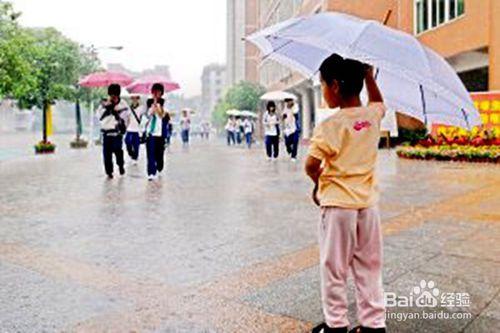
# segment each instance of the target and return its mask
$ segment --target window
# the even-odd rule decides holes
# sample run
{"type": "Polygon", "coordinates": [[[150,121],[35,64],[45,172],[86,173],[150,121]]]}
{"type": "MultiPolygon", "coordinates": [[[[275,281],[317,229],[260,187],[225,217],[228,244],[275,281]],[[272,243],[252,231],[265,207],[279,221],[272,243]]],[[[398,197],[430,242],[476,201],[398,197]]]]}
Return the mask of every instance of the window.
{"type": "Polygon", "coordinates": [[[444,0],[439,0],[439,7],[438,12],[439,18],[438,23],[441,24],[445,23],[446,13],[446,1],[444,0]]]}
{"type": "Polygon", "coordinates": [[[432,21],[431,19],[432,25],[432,27],[436,27],[438,24],[438,19],[437,21],[438,13],[438,0],[432,0],[432,9],[431,13],[432,21]]]}
{"type": "Polygon", "coordinates": [[[464,14],[465,10],[465,0],[415,0],[415,32],[418,34],[439,26],[455,19],[464,14]]]}

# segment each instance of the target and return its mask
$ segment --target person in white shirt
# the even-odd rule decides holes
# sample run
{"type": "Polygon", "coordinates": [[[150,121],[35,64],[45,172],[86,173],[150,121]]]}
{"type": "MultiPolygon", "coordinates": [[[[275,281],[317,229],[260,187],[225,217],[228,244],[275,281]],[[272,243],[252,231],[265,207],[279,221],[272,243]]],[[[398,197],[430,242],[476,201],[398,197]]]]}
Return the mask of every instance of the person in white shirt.
{"type": "Polygon", "coordinates": [[[286,148],[287,152],[291,157],[291,161],[296,161],[298,150],[300,132],[299,129],[299,110],[293,99],[285,99],[285,106],[283,112],[284,131],[285,143],[286,148]]]}
{"type": "Polygon", "coordinates": [[[235,120],[235,139],[237,144],[240,145],[242,142],[242,136],[241,138],[242,132],[242,121],[240,117],[238,115],[235,120]]]}
{"type": "Polygon", "coordinates": [[[181,136],[184,147],[185,146],[189,145],[189,137],[191,125],[191,121],[189,115],[189,111],[187,110],[183,110],[182,113],[180,121],[181,131],[181,136]]]}
{"type": "Polygon", "coordinates": [[[231,144],[235,145],[235,128],[236,124],[233,116],[230,116],[226,124],[225,129],[227,133],[227,145],[230,146],[231,146],[231,144]]]}
{"type": "Polygon", "coordinates": [[[209,140],[210,133],[211,127],[210,123],[207,121],[206,121],[201,124],[202,133],[201,131],[201,137],[207,139],[205,140],[209,140]]]}
{"type": "Polygon", "coordinates": [[[130,113],[127,122],[127,132],[125,138],[125,142],[128,154],[131,159],[133,164],[137,164],[139,154],[142,132],[143,132],[142,123],[142,119],[145,112],[145,108],[140,104],[141,100],[139,95],[131,95],[130,113]]]}
{"type": "Polygon", "coordinates": [[[246,143],[249,149],[250,149],[252,144],[253,126],[254,128],[253,123],[249,116],[243,120],[243,127],[246,143]]]}
{"type": "Polygon", "coordinates": [[[103,156],[105,171],[109,179],[113,179],[113,153],[115,156],[117,166],[118,165],[120,174],[125,175],[123,149],[123,135],[126,130],[126,123],[130,110],[128,105],[125,101],[120,99],[121,87],[117,84],[111,84],[108,88],[108,100],[104,101],[98,109],[96,113],[100,123],[103,140],[103,156]]]}
{"type": "Polygon", "coordinates": [[[166,113],[164,109],[164,105],[165,101],[162,97],[164,93],[164,87],[161,83],[156,83],[152,86],[152,90],[151,92],[153,97],[147,101],[146,107],[147,109],[146,114],[148,118],[148,121],[146,125],[146,132],[147,166],[148,180],[153,181],[163,171],[164,165],[164,153],[165,145],[164,141],[162,120],[166,113]]]}
{"type": "Polygon", "coordinates": [[[265,139],[265,143],[268,160],[277,159],[279,155],[279,120],[278,116],[276,112],[276,105],[274,101],[267,102],[266,111],[264,115],[263,120],[265,139]]]}

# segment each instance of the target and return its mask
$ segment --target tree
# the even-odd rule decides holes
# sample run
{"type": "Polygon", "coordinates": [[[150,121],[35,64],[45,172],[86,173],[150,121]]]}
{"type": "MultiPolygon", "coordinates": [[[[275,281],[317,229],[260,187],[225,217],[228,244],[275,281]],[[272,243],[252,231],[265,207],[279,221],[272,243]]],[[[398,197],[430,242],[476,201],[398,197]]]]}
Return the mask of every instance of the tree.
{"type": "Polygon", "coordinates": [[[213,114],[213,122],[220,126],[224,124],[227,119],[226,110],[233,109],[255,111],[258,109],[261,95],[265,93],[265,88],[257,84],[246,81],[241,81],[227,91],[223,99],[216,107],[213,114]]]}
{"type": "Polygon", "coordinates": [[[0,78],[0,98],[6,96],[17,99],[30,94],[32,91],[36,90],[37,84],[37,79],[34,71],[33,60],[32,56],[34,51],[33,44],[34,40],[30,34],[19,26],[17,22],[20,13],[15,12],[11,4],[0,0],[0,78]]]}
{"type": "Polygon", "coordinates": [[[20,27],[17,21],[20,14],[14,10],[9,2],[0,0],[0,78],[0,98],[6,96],[17,100],[18,104],[21,108],[28,108],[35,106],[42,108],[44,115],[44,126],[43,141],[48,140],[45,125],[45,118],[48,105],[59,99],[74,100],[78,98],[95,98],[96,93],[86,89],[74,89],[80,76],[87,74],[99,68],[99,62],[92,53],[64,36],[54,28],[33,29],[20,27]]]}

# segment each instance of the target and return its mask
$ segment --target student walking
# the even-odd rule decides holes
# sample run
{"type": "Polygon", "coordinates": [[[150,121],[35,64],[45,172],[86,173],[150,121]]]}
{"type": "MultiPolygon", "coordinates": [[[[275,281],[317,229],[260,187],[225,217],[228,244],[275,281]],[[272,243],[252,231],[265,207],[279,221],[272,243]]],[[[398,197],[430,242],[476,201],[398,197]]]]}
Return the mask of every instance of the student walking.
{"type": "Polygon", "coordinates": [[[243,125],[243,129],[245,137],[245,140],[248,148],[250,149],[252,145],[252,143],[253,137],[252,139],[253,131],[253,124],[249,117],[245,118],[242,125],[243,125]]]}
{"type": "Polygon", "coordinates": [[[285,106],[283,111],[284,133],[286,150],[291,159],[292,162],[295,162],[297,158],[300,135],[299,118],[299,110],[295,103],[293,99],[284,99],[285,106]]]}
{"type": "Polygon", "coordinates": [[[101,130],[103,141],[103,157],[105,172],[109,179],[113,179],[113,154],[115,157],[117,166],[118,166],[120,175],[125,175],[123,147],[123,135],[126,131],[126,119],[128,119],[129,107],[125,101],[120,99],[121,87],[116,84],[111,84],[108,88],[108,94],[109,98],[101,104],[96,113],[100,121],[101,130]]]}
{"type": "Polygon", "coordinates": [[[321,208],[321,218],[319,228],[320,267],[322,300],[325,323],[317,327],[313,332],[347,332],[349,324],[347,316],[348,306],[346,291],[346,283],[348,271],[352,271],[356,287],[357,313],[360,326],[353,329],[355,333],[378,332],[385,332],[385,312],[381,273],[382,263],[382,240],[379,211],[377,206],[378,196],[375,168],[377,158],[381,119],[385,113],[383,99],[374,78],[372,69],[355,60],[345,59],[334,53],[323,62],[320,68],[321,84],[324,98],[330,108],[341,108],[338,112],[317,126],[314,131],[306,164],[306,172],[314,183],[313,199],[321,208]],[[365,82],[369,98],[369,106],[362,106],[360,95],[363,86],[365,82]]]}
{"type": "Polygon", "coordinates": [[[240,145],[242,142],[242,121],[240,117],[238,116],[237,115],[235,122],[235,129],[234,134],[235,132],[235,139],[237,144],[240,145]]]}
{"type": "Polygon", "coordinates": [[[140,103],[140,95],[131,95],[130,113],[128,119],[127,132],[125,138],[125,142],[128,154],[131,159],[133,165],[137,165],[139,154],[141,139],[142,131],[141,122],[145,111],[143,106],[140,103]]]}
{"type": "Polygon", "coordinates": [[[164,144],[164,148],[167,149],[170,145],[173,127],[171,123],[171,117],[169,113],[165,110],[164,116],[162,119],[162,135],[164,144]]]}
{"type": "Polygon", "coordinates": [[[233,116],[230,116],[226,124],[225,128],[227,136],[227,145],[229,146],[234,145],[236,144],[235,137],[235,133],[236,123],[233,116]]]}
{"type": "Polygon", "coordinates": [[[266,153],[269,161],[278,159],[279,153],[279,121],[278,116],[276,113],[276,105],[274,101],[267,102],[266,111],[264,115],[263,120],[265,139],[266,153]]]}
{"type": "Polygon", "coordinates": [[[181,131],[181,136],[183,144],[183,146],[188,146],[189,144],[190,131],[191,125],[191,121],[189,116],[189,112],[188,110],[184,110],[183,109],[182,114],[180,121],[181,131]]]}
{"type": "Polygon", "coordinates": [[[147,139],[146,143],[147,153],[147,166],[148,180],[151,181],[161,175],[164,167],[164,150],[165,146],[163,132],[162,120],[165,114],[164,105],[165,101],[162,97],[164,93],[164,88],[162,84],[157,83],[152,86],[152,98],[147,100],[147,109],[146,113],[148,117],[148,122],[146,126],[147,139]]]}

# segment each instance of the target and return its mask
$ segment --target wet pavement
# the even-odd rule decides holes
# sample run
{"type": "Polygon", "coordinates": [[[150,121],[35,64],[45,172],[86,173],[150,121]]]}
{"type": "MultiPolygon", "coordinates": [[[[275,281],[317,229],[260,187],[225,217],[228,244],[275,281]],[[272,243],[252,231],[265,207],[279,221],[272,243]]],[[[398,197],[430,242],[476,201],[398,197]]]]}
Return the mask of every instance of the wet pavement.
{"type": "MultiPolygon", "coordinates": [[[[147,182],[143,164],[127,167],[127,176],[108,181],[103,174],[99,147],[82,150],[64,149],[51,156],[9,155],[0,161],[0,332],[307,332],[322,319],[319,296],[318,252],[316,242],[318,211],[309,200],[310,185],[303,173],[302,163],[294,164],[283,158],[273,164],[265,161],[261,146],[249,151],[243,148],[228,148],[218,141],[208,143],[195,140],[187,151],[175,145],[167,155],[167,171],[159,181],[147,182]]],[[[434,282],[441,294],[468,294],[470,303],[452,306],[420,307],[414,305],[389,308],[394,317],[388,320],[389,332],[500,332],[500,167],[491,165],[427,162],[399,160],[392,151],[382,151],[379,162],[382,196],[381,208],[385,240],[384,286],[386,291],[407,297],[422,280],[434,282]],[[400,319],[405,314],[422,314],[441,313],[438,319],[400,319]]],[[[355,306],[352,302],[349,317],[355,324],[355,306]]],[[[350,285],[350,299],[353,303],[353,289],[350,285]]]]}

